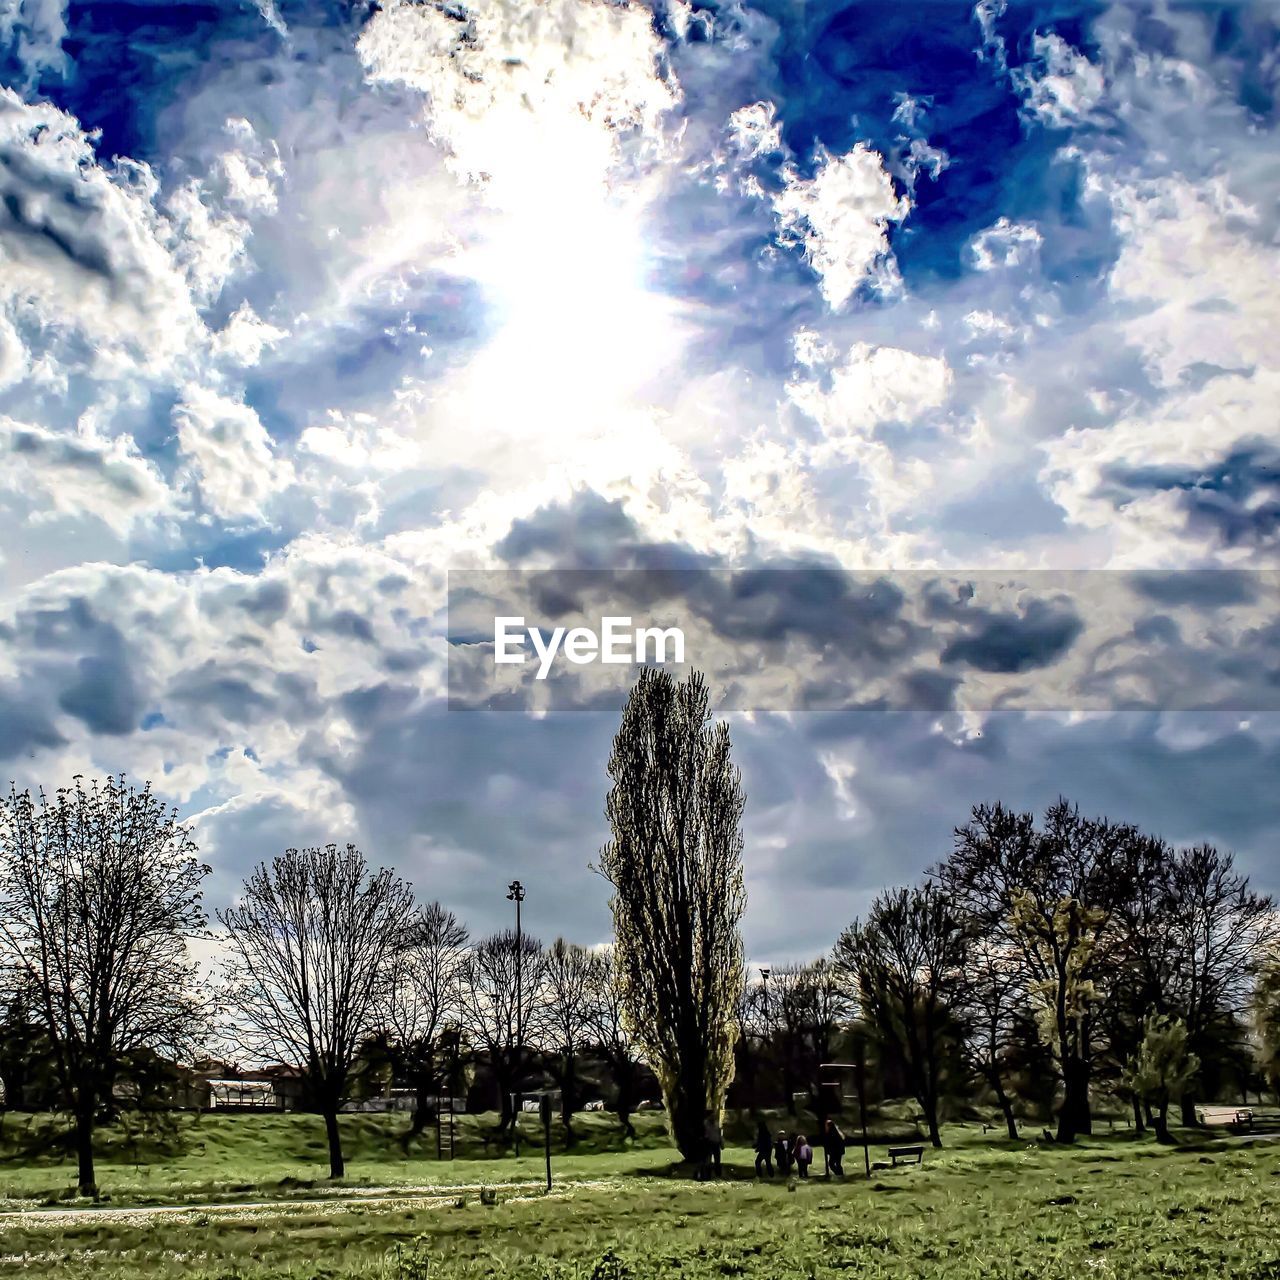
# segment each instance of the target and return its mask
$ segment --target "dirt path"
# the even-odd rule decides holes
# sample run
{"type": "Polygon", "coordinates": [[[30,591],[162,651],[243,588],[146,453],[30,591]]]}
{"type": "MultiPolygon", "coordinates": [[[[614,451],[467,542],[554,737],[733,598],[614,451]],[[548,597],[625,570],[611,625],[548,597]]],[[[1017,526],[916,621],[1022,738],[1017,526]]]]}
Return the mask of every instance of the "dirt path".
{"type": "MultiPolygon", "coordinates": [[[[303,1213],[344,1213],[355,1207],[375,1211],[410,1208],[430,1210],[450,1207],[459,1199],[479,1200],[481,1185],[472,1183],[453,1186],[383,1187],[337,1190],[322,1195],[268,1200],[115,1207],[99,1205],[80,1208],[46,1207],[0,1211],[0,1234],[12,1227],[63,1227],[75,1224],[119,1223],[128,1226],[146,1225],[161,1219],[178,1221],[213,1216],[230,1220],[240,1217],[281,1217],[303,1213]]],[[[564,1197],[578,1190],[621,1185],[614,1179],[568,1180],[555,1183],[550,1194],[537,1182],[487,1184],[504,1201],[564,1197]]]]}

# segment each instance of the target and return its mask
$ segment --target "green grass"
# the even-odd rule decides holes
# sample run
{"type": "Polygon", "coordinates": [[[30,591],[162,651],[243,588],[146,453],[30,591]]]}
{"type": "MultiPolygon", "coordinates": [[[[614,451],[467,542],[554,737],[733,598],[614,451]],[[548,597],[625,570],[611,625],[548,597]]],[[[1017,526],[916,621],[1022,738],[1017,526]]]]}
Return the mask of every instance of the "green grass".
{"type": "MultiPolygon", "coordinates": [[[[356,1180],[369,1184],[470,1182],[472,1191],[376,1205],[298,1203],[266,1211],[191,1208],[178,1217],[0,1217],[0,1272],[23,1267],[40,1276],[142,1280],[189,1276],[202,1280],[346,1280],[447,1280],[494,1275],[524,1280],[648,1280],[659,1277],[893,1277],[1024,1278],[1229,1276],[1241,1280],[1280,1280],[1280,1143],[1234,1139],[1205,1141],[1184,1133],[1182,1146],[1162,1147],[1123,1130],[1066,1147],[1006,1141],[973,1125],[948,1127],[946,1151],[927,1154],[922,1168],[877,1169],[869,1182],[861,1177],[861,1150],[850,1149],[845,1182],[756,1183],[745,1147],[727,1150],[725,1180],[703,1185],[675,1175],[655,1117],[647,1117],[638,1148],[618,1150],[607,1117],[589,1117],[582,1153],[554,1161],[560,1188],[550,1198],[528,1189],[499,1192],[497,1205],[482,1205],[475,1186],[538,1178],[541,1156],[448,1162],[403,1160],[387,1150],[387,1123],[374,1116],[344,1120],[356,1180]]],[[[152,1167],[150,1187],[127,1191],[127,1179],[148,1177],[128,1165],[103,1165],[114,1205],[145,1200],[160,1183],[178,1198],[192,1198],[220,1186],[224,1175],[274,1196],[280,1177],[306,1178],[285,1156],[316,1153],[310,1117],[203,1117],[197,1125],[204,1147],[152,1167]]],[[[0,1185],[11,1193],[30,1177],[67,1181],[64,1167],[2,1164],[0,1185]]]]}
{"type": "MultiPolygon", "coordinates": [[[[114,1206],[123,1206],[287,1196],[331,1189],[325,1132],[321,1118],[303,1114],[178,1115],[171,1133],[132,1143],[126,1130],[117,1127],[100,1129],[95,1145],[98,1186],[114,1206]]],[[[418,1137],[406,1159],[398,1138],[407,1129],[407,1117],[353,1114],[339,1118],[348,1174],[339,1186],[347,1188],[541,1180],[544,1175],[542,1132],[537,1116],[521,1116],[521,1157],[486,1142],[497,1126],[496,1114],[455,1117],[458,1159],[437,1161],[434,1129],[418,1137]]],[[[8,1116],[0,1133],[0,1210],[61,1204],[74,1194],[76,1167],[65,1142],[53,1143],[54,1123],[49,1116],[8,1116]]],[[[575,1176],[594,1176],[595,1157],[610,1154],[615,1169],[654,1163],[654,1152],[670,1158],[662,1114],[647,1113],[633,1117],[638,1139],[625,1142],[613,1115],[590,1113],[575,1118],[579,1141],[567,1156],[557,1123],[554,1133],[555,1167],[575,1176]]]]}

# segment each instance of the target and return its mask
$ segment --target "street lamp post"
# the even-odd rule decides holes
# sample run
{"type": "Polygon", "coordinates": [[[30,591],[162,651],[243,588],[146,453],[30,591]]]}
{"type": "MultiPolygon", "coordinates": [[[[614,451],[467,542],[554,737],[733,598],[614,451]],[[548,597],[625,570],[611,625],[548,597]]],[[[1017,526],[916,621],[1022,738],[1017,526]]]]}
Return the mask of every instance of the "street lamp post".
{"type": "MultiPolygon", "coordinates": [[[[765,1065],[767,1069],[767,1058],[770,1040],[770,1024],[768,990],[768,982],[771,972],[770,965],[761,965],[760,970],[762,985],[764,1023],[764,1031],[762,1049],[762,1056],[765,1060],[765,1065]]],[[[767,1070],[766,1072],[766,1089],[767,1087],[767,1070]]]]}
{"type": "MultiPolygon", "coordinates": [[[[517,1084],[516,1099],[519,1103],[519,1082],[522,1072],[523,1046],[522,951],[521,905],[525,897],[525,890],[518,878],[512,881],[508,887],[507,899],[515,903],[516,918],[515,943],[516,1017],[515,1034],[516,1038],[515,1053],[516,1079],[517,1084]]],[[[519,1158],[519,1129],[518,1108],[513,1111],[513,1129],[516,1157],[519,1158]]]]}

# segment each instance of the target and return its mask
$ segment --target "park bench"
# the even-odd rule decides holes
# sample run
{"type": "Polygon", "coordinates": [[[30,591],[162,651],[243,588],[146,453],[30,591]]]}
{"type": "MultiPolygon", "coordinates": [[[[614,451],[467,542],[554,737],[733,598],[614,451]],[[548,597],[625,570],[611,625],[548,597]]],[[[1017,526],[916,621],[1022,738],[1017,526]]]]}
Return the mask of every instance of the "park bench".
{"type": "Polygon", "coordinates": [[[921,1164],[924,1151],[924,1145],[890,1147],[888,1153],[895,1168],[900,1158],[905,1159],[914,1158],[915,1164],[921,1164]]]}

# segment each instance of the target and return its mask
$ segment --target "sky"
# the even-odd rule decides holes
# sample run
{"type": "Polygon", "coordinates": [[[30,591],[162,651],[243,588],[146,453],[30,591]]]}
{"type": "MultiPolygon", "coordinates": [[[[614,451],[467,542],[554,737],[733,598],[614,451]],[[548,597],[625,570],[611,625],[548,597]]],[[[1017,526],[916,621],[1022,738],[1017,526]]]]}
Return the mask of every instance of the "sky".
{"type": "Polygon", "coordinates": [[[123,770],[180,808],[210,865],[209,905],[226,905],[250,867],[287,847],[352,840],[483,932],[508,924],[507,881],[526,883],[525,927],[594,944],[609,935],[608,886],[589,869],[606,834],[605,763],[625,690],[558,683],[557,697],[450,698],[449,659],[468,656],[449,616],[449,574],[485,572],[508,584],[569,572],[637,574],[674,621],[693,625],[744,776],[748,954],[774,963],[819,955],[882,887],[912,880],[949,850],[952,830],[982,800],[1041,810],[1060,796],[1184,843],[1216,841],[1266,890],[1280,890],[1280,426],[1279,12],[1272,3],[868,3],[635,0],[0,1],[0,773],[23,788],[123,770]]]}

